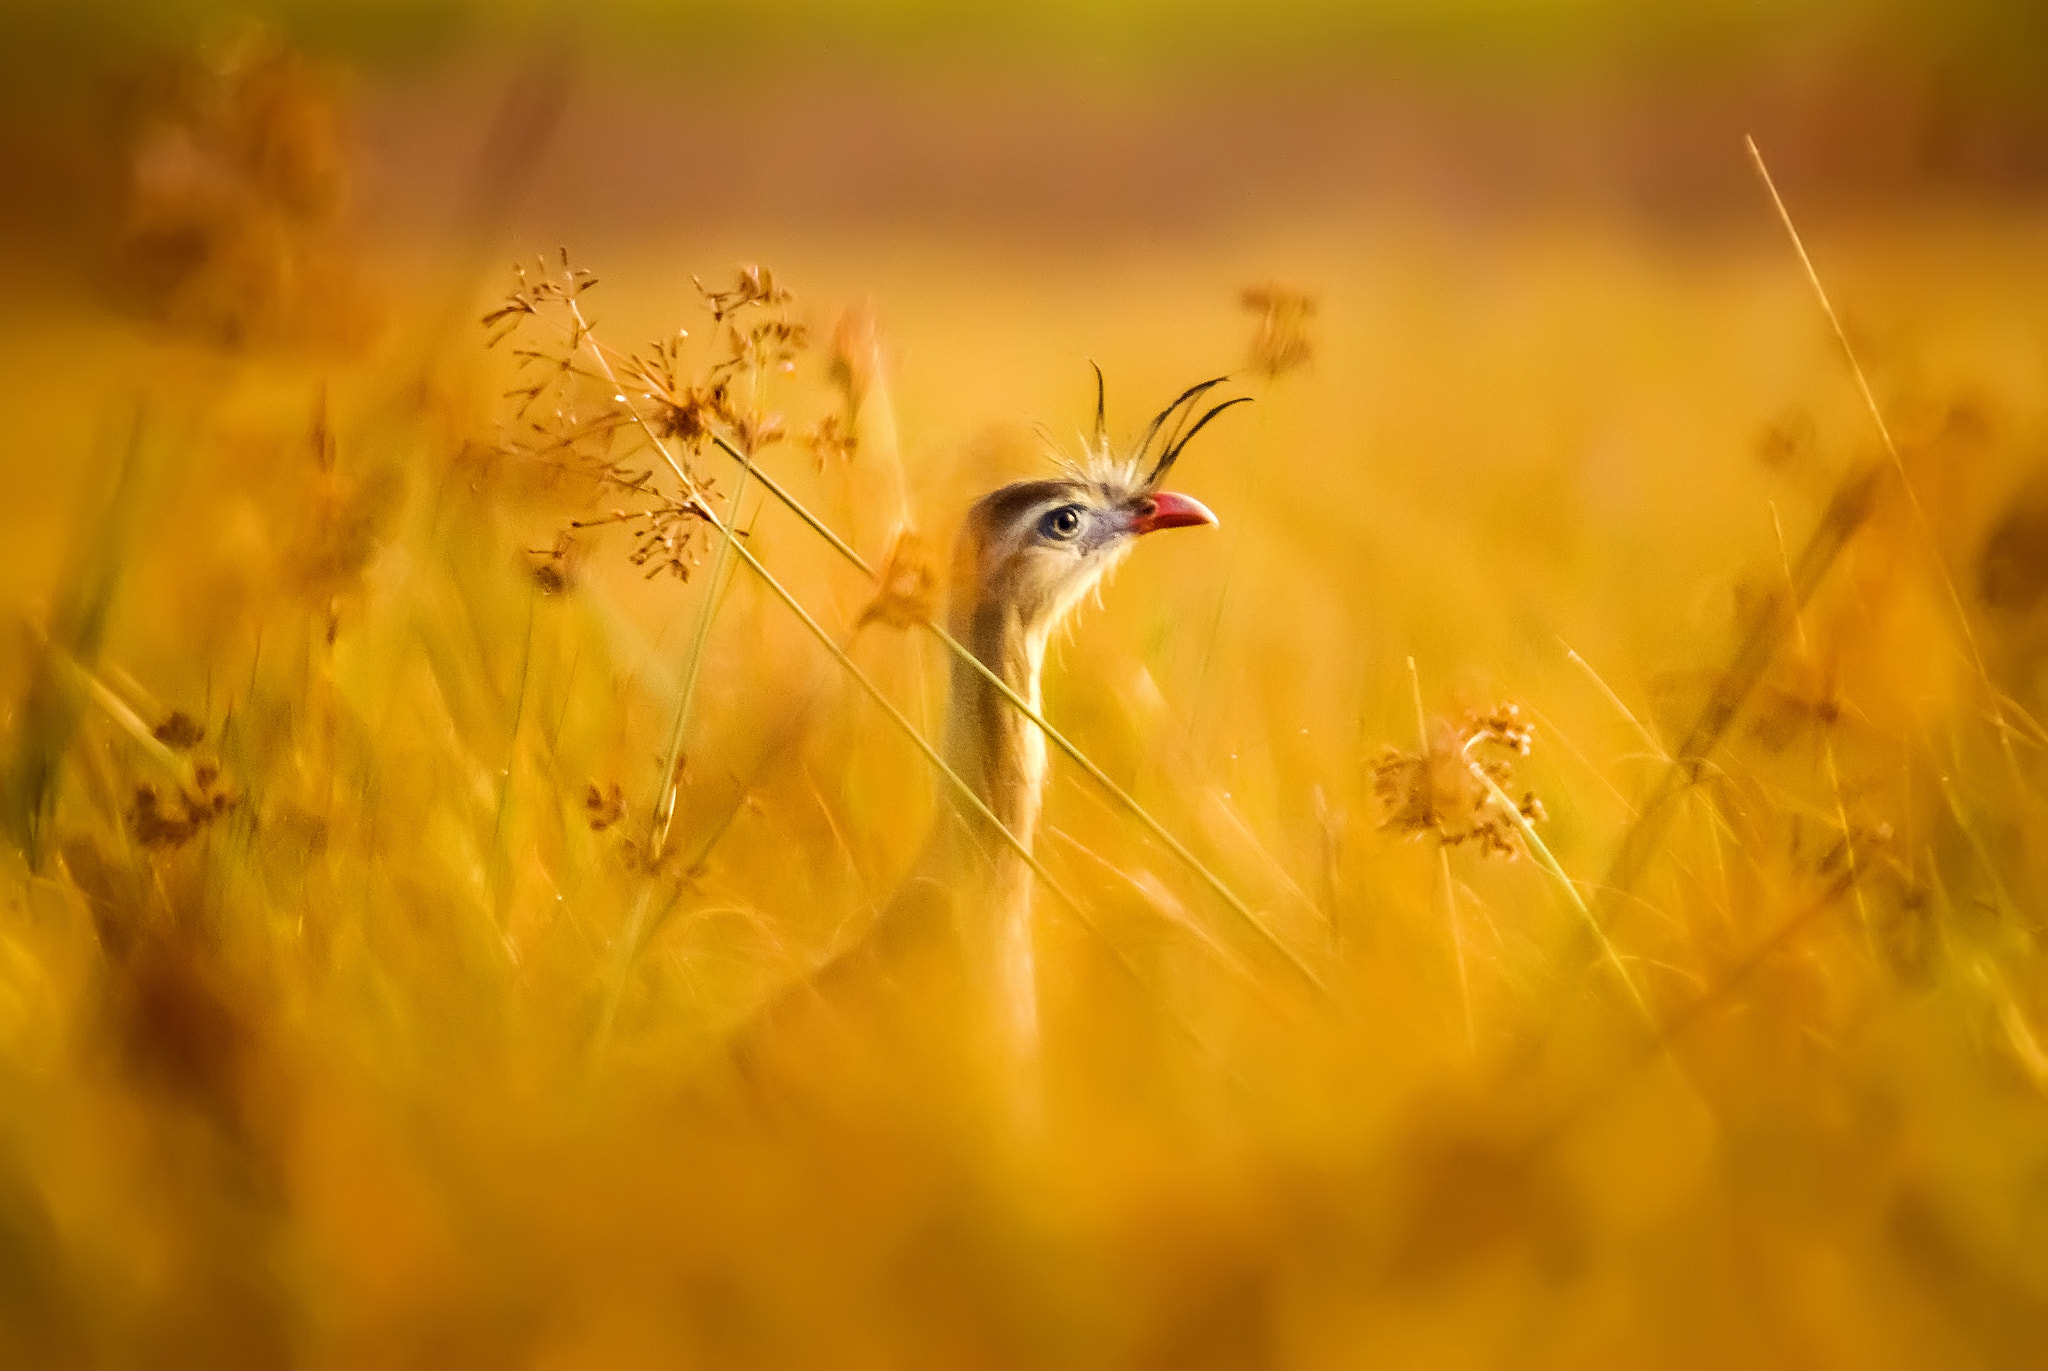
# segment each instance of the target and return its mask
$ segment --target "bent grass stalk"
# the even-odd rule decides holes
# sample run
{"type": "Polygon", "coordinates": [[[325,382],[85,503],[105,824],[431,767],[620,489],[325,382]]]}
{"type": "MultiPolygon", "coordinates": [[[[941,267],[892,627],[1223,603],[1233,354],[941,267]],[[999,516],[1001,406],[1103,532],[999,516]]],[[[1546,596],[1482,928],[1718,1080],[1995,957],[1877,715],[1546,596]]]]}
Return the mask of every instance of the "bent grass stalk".
{"type": "MultiPolygon", "coordinates": [[[[1458,981],[1463,1024],[1468,1051],[1476,1051],[1476,1036],[1466,942],[1459,914],[1455,885],[1447,847],[1440,843],[1437,849],[1447,922],[1453,945],[1458,981]]],[[[1416,660],[1411,654],[1407,659],[1417,720],[1419,756],[1428,757],[1430,750],[1428,723],[1416,660]]]]}

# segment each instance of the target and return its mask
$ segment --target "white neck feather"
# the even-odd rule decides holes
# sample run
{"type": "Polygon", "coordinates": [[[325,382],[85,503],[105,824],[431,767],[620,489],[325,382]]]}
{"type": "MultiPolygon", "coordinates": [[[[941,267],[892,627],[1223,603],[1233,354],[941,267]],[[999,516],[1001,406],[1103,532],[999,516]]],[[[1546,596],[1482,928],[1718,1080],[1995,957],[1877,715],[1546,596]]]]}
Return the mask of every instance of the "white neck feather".
{"type": "MultiPolygon", "coordinates": [[[[1000,835],[988,832],[987,821],[961,807],[952,829],[962,861],[952,865],[962,884],[962,939],[986,991],[998,1050],[1027,1082],[1035,1078],[1039,1033],[1032,902],[1033,869],[1000,835]]],[[[1030,851],[1042,803],[1047,761],[1045,740],[1040,730],[970,664],[953,662],[946,757],[999,822],[1030,851]]],[[[957,616],[953,630],[961,642],[1035,710],[1041,708],[1040,679],[1049,631],[1027,628],[1013,613],[989,609],[957,616]]]]}

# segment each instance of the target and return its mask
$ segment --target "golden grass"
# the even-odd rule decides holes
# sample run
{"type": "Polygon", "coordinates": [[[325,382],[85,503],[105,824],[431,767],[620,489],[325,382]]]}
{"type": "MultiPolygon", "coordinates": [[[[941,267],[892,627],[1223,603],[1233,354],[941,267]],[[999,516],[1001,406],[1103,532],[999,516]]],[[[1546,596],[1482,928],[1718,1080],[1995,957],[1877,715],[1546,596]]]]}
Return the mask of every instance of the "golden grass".
{"type": "MultiPolygon", "coordinates": [[[[1008,1136],[975,1079],[847,1054],[836,1078],[749,1091],[722,1067],[724,1034],[864,924],[916,851],[936,796],[928,761],[818,638],[934,737],[945,646],[868,610],[876,584],[713,448],[685,463],[742,555],[721,578],[715,531],[684,580],[646,574],[621,523],[561,533],[619,503],[587,478],[505,452],[511,367],[477,335],[422,348],[401,326],[352,359],[227,356],[60,307],[0,341],[11,441],[3,508],[16,624],[0,666],[10,843],[0,959],[0,1348],[18,1365],[2019,1365],[2048,1332],[2042,826],[2043,569],[2021,543],[1987,604],[1978,573],[2048,437],[2037,233],[1987,214],[1808,236],[1897,447],[1888,457],[1796,260],[1780,240],[1672,247],[1593,221],[1489,232],[1335,220],[1112,262],[861,240],[692,246],[692,267],[760,250],[821,338],[836,301],[873,294],[894,366],[823,442],[759,445],[759,472],[878,566],[901,532],[894,426],[913,517],[934,541],[971,496],[1042,461],[1031,424],[1080,431],[1095,356],[1126,424],[1196,376],[1249,364],[1260,402],[1204,436],[1175,479],[1222,514],[1220,535],[1145,545],[1057,652],[1046,716],[1326,987],[1318,993],[1112,793],[1060,761],[1038,858],[1079,909],[1043,899],[1048,1099],[1042,1135],[1008,1136]],[[1466,786],[1513,860],[1389,828],[1375,773],[1390,747],[1437,775],[1460,720],[1510,701],[1534,727],[1533,747],[1466,786]],[[1753,689],[1700,756],[1685,741],[1763,635],[1753,689]],[[816,619],[809,632],[752,562],[816,619]]],[[[606,279],[582,304],[612,346],[710,326],[667,244],[578,245],[606,279]]],[[[796,431],[845,404],[816,347],[762,401],[796,431]]],[[[439,277],[389,268],[392,297],[434,296],[439,277]]]]}

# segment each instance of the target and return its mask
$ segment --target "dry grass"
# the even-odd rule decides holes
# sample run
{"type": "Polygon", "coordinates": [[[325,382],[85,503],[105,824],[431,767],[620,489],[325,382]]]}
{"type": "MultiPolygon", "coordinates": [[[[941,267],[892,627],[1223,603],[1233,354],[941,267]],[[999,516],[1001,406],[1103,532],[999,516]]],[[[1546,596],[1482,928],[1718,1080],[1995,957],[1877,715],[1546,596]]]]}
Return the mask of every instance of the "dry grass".
{"type": "Polygon", "coordinates": [[[229,354],[78,313],[6,337],[10,578],[0,1034],[0,1343],[16,1365],[2019,1365],[2048,1333],[2043,760],[2048,547],[2039,541],[2044,299],[2031,231],[1982,215],[1813,244],[1897,450],[1888,455],[1795,259],[1779,242],[1680,251],[1586,222],[1487,234],[1338,222],[1103,265],[853,241],[771,243],[779,269],[693,290],[663,244],[580,247],[605,285],[525,286],[549,333],[445,343],[426,363],[402,326],[353,358],[229,354]],[[1266,373],[1256,407],[1205,436],[1176,479],[1223,515],[1222,537],[1144,547],[1059,651],[1046,714],[1216,885],[1095,780],[1061,763],[1038,857],[1072,903],[1044,900],[1048,1110],[1041,1137],[1008,1137],[938,1048],[957,1026],[934,1005],[932,1052],[762,1094],[722,1070],[724,1034],[864,923],[922,839],[936,790],[929,762],[853,677],[930,735],[946,649],[912,627],[931,601],[931,555],[970,496],[1043,460],[1029,422],[1083,429],[1092,354],[1127,418],[1246,354],[1266,373]],[[782,490],[882,576],[880,587],[774,493],[782,490]],[[837,657],[802,626],[754,563],[811,613],[837,657]]]}

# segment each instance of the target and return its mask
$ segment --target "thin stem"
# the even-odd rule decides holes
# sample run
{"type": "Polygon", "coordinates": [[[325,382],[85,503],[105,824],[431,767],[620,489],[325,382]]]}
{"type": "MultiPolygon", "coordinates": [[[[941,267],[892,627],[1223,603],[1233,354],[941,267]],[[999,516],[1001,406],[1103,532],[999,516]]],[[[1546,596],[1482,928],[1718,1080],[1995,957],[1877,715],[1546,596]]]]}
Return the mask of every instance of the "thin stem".
{"type": "MultiPolygon", "coordinates": [[[[1455,886],[1447,847],[1439,843],[1437,852],[1444,893],[1447,920],[1453,943],[1463,1021],[1469,1051],[1476,1051],[1476,1035],[1465,943],[1456,897],[1455,886]]],[[[1428,759],[1430,752],[1430,740],[1417,663],[1412,655],[1407,658],[1418,729],[1419,756],[1428,759]]]]}
{"type": "MultiPolygon", "coordinates": [[[[574,324],[571,337],[593,357],[604,380],[683,486],[688,501],[718,529],[722,538],[707,594],[700,609],[674,726],[658,786],[657,801],[650,818],[649,857],[657,862],[669,838],[679,786],[677,771],[699,680],[709,631],[729,567],[734,538],[728,525],[716,519],[710,507],[678,461],[634,405],[628,399],[605,348],[595,336],[573,295],[565,303],[574,324]]],[[[741,464],[741,476],[727,505],[736,517],[748,478],[755,469],[750,455],[729,444],[723,444],[741,464]]],[[[636,907],[635,923],[643,911],[636,907]]]]}
{"type": "MultiPolygon", "coordinates": [[[[765,471],[754,467],[754,478],[816,533],[823,537],[843,556],[872,580],[878,575],[875,569],[835,531],[816,516],[784,487],[765,471]]],[[[751,465],[748,457],[735,445],[721,434],[714,432],[710,435],[712,444],[743,465],[751,465]]]]}
{"type": "Polygon", "coordinates": [[[163,743],[127,703],[86,666],[60,647],[50,647],[57,660],[73,673],[88,695],[106,715],[133,739],[143,751],[188,789],[196,785],[194,770],[187,759],[163,743]]]}
{"type": "Polygon", "coordinates": [[[1595,917],[1573,881],[1518,806],[1478,762],[1471,759],[1468,753],[1466,763],[1469,773],[1482,784],[1521,833],[1531,852],[1548,873],[1553,876],[1596,940],[1647,1024],[1654,1030],[1656,1025],[1645,999],[1629,974],[1618,952],[1595,917]]]}
{"type": "Polygon", "coordinates": [[[1671,759],[1658,738],[1638,717],[1580,653],[1561,637],[1557,640],[1565,651],[1568,660],[1581,669],[1587,675],[1615,709],[1642,737],[1653,755],[1660,761],[1668,764],[1671,759]]]}
{"type": "MultiPolygon", "coordinates": [[[[718,517],[676,457],[622,388],[604,348],[596,339],[573,296],[566,303],[573,322],[572,343],[575,348],[587,348],[616,397],[679,482],[685,504],[718,529],[725,548],[737,545],[729,526],[718,517]]],[[[627,981],[646,936],[652,885],[643,888],[628,917],[594,1041],[600,1055],[608,1045],[627,981]]],[[[656,814],[661,808],[659,797],[669,795],[691,692],[686,684],[685,698],[660,786],[656,814]]],[[[657,836],[666,838],[666,820],[657,820],[650,825],[650,854],[657,836]]],[[[707,599],[705,618],[716,599],[716,580],[707,599]]],[[[752,464],[743,454],[735,453],[747,468],[752,464]]]]}
{"type": "MultiPolygon", "coordinates": [[[[650,856],[657,861],[666,849],[678,801],[683,750],[703,666],[711,626],[726,589],[731,569],[732,537],[722,537],[709,584],[697,618],[683,684],[661,778],[657,809],[651,817],[650,856]]],[[[727,507],[737,515],[752,463],[745,465],[727,507]]]]}
{"type": "MultiPolygon", "coordinates": [[[[1848,875],[1866,947],[1874,963],[1877,959],[1874,925],[1863,890],[1855,839],[1846,809],[1846,796],[1837,759],[1832,729],[1823,724],[1821,730],[1824,761],[1835,803],[1836,818],[1840,827],[1848,875]]],[[[1813,660],[1811,646],[1805,631],[1801,609],[1791,596],[1791,572],[1782,523],[1775,502],[1771,502],[1770,507],[1788,588],[1788,603],[1794,629],[1795,642],[1802,660],[1811,666],[1813,660]]]]}
{"type": "Polygon", "coordinates": [[[1830,325],[1901,484],[1919,530],[1951,606],[1973,666],[1991,704],[1993,722],[2015,780],[2021,775],[2001,697],[1994,685],[1961,596],[1935,536],[1932,526],[1868,379],[1753,136],[1745,136],[1745,144],[1818,301],[1830,325]]]}

